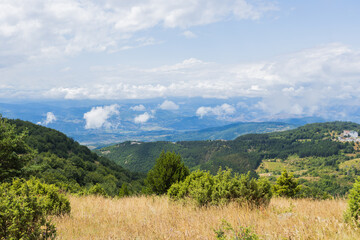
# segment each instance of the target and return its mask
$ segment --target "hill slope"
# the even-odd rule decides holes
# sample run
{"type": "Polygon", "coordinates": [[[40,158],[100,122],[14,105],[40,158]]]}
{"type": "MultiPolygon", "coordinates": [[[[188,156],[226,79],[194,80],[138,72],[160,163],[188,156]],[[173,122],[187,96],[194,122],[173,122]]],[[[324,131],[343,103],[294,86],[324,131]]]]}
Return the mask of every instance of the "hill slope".
{"type": "MultiPolygon", "coordinates": [[[[279,162],[280,169],[287,166],[284,163],[298,159],[295,161],[298,166],[297,171],[301,171],[305,174],[302,179],[308,181],[320,176],[314,176],[322,169],[328,169],[323,173],[325,177],[340,175],[341,183],[343,188],[342,195],[346,190],[347,182],[350,184],[354,177],[343,173],[338,165],[356,157],[354,147],[352,143],[345,143],[334,141],[344,130],[351,130],[360,131],[360,124],[345,122],[332,122],[327,123],[309,124],[296,129],[287,131],[263,134],[250,134],[239,137],[232,141],[183,141],[174,143],[170,142],[153,142],[149,143],[135,142],[126,142],[96,150],[96,152],[117,162],[124,167],[134,171],[147,172],[153,165],[156,158],[162,150],[169,151],[173,151],[181,155],[185,163],[191,170],[200,169],[209,170],[214,173],[220,168],[230,167],[236,172],[243,173],[248,171],[255,170],[262,174],[266,173],[270,176],[275,176],[279,174],[278,169],[273,172],[260,164],[267,161],[279,162]],[[262,166],[262,171],[258,169],[262,166]]],[[[331,186],[331,191],[336,190],[337,186],[331,186]]]]}
{"type": "Polygon", "coordinates": [[[251,133],[267,133],[274,132],[283,131],[296,128],[296,126],[291,124],[276,122],[240,122],[218,127],[207,128],[200,130],[194,131],[190,131],[182,133],[175,134],[164,137],[162,140],[169,141],[187,141],[210,140],[232,140],[239,136],[251,133]]]}
{"type": "Polygon", "coordinates": [[[119,187],[124,183],[133,183],[134,187],[138,186],[139,182],[143,175],[131,172],[123,168],[112,161],[104,157],[100,157],[95,153],[91,152],[88,148],[69,138],[64,134],[55,130],[17,119],[18,120],[7,120],[8,124],[13,124],[18,134],[24,131],[28,132],[27,136],[25,140],[30,147],[36,151],[35,157],[29,162],[25,170],[26,176],[35,176],[42,179],[48,183],[53,183],[75,191],[82,187],[89,187],[97,183],[101,184],[106,191],[110,194],[116,194],[119,187]]]}

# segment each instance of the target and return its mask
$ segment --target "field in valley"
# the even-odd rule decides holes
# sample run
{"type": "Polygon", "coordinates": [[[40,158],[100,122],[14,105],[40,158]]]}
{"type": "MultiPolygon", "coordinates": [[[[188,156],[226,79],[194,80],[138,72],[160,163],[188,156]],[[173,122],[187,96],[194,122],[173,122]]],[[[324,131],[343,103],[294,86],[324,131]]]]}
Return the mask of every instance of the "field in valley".
{"type": "Polygon", "coordinates": [[[92,196],[78,197],[70,196],[72,211],[70,216],[52,219],[57,227],[58,239],[136,239],[215,239],[214,229],[219,229],[223,220],[231,224],[235,230],[245,227],[251,227],[251,231],[256,234],[262,239],[360,239],[360,231],[343,222],[343,213],[347,205],[346,201],[342,199],[318,201],[303,199],[296,200],[279,198],[272,199],[270,204],[267,208],[259,209],[251,209],[245,206],[240,206],[233,204],[223,207],[216,207],[198,208],[192,205],[169,201],[167,197],[132,197],[115,199],[92,196]]]}

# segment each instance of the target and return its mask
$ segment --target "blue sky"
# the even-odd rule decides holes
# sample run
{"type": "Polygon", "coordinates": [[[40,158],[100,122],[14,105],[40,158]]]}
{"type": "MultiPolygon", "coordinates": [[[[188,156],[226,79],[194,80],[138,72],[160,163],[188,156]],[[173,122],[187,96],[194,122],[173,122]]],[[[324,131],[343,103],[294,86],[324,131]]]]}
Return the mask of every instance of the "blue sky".
{"type": "Polygon", "coordinates": [[[252,107],[272,115],[284,113],[296,115],[315,115],[320,112],[325,116],[328,109],[342,107],[348,109],[358,106],[360,87],[360,1],[322,0],[317,1],[299,0],[268,1],[260,0],[186,0],[182,1],[150,0],[127,1],[123,0],[56,0],[52,1],[32,0],[1,0],[0,5],[0,98],[13,99],[93,99],[142,99],[179,97],[184,98],[200,97],[221,99],[242,97],[261,99],[252,107]]]}

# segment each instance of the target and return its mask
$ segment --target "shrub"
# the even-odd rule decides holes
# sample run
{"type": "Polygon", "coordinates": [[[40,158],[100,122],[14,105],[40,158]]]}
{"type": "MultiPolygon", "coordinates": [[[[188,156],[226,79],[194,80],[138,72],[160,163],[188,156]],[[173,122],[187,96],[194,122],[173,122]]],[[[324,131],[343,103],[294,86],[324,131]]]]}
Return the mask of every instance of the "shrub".
{"type": "Polygon", "coordinates": [[[265,179],[256,180],[250,178],[250,174],[244,175],[238,175],[232,176],[231,170],[223,170],[219,169],[217,175],[213,176],[208,172],[198,170],[192,173],[182,182],[172,185],[168,192],[168,196],[172,199],[177,200],[182,199],[187,197],[193,199],[200,206],[211,204],[216,205],[221,205],[229,203],[231,201],[236,201],[240,203],[247,203],[254,206],[267,205],[270,200],[272,195],[270,183],[265,179]]]}
{"type": "Polygon", "coordinates": [[[4,183],[0,185],[0,239],[22,239],[26,240],[49,239],[54,239],[56,235],[56,228],[48,219],[47,215],[60,215],[70,213],[70,204],[64,195],[60,194],[58,189],[52,185],[42,184],[39,180],[33,179],[28,181],[17,179],[19,180],[14,180],[12,184],[8,183],[4,183]]]}
{"type": "Polygon", "coordinates": [[[122,185],[122,186],[119,191],[119,197],[123,197],[130,196],[131,194],[130,190],[128,188],[127,184],[125,183],[123,184],[122,185]]]}
{"type": "Polygon", "coordinates": [[[356,181],[353,185],[353,187],[350,191],[349,195],[348,196],[348,207],[344,215],[345,220],[349,222],[351,222],[358,226],[360,226],[360,177],[358,177],[356,181]]]}
{"type": "Polygon", "coordinates": [[[216,235],[216,239],[219,240],[239,240],[237,239],[246,240],[259,240],[260,238],[254,233],[253,233],[251,228],[249,227],[245,227],[241,226],[240,225],[239,230],[236,231],[231,225],[231,224],[223,220],[223,221],[219,229],[214,231],[216,235]],[[233,237],[228,238],[229,235],[233,237]]]}
{"type": "Polygon", "coordinates": [[[153,168],[149,171],[145,182],[147,186],[147,190],[149,193],[162,194],[167,193],[168,189],[170,188],[172,184],[182,181],[189,175],[189,171],[187,167],[181,161],[181,156],[171,152],[166,153],[163,151],[160,155],[155,164],[153,168]]]}
{"type": "Polygon", "coordinates": [[[42,183],[38,180],[34,178],[30,179],[31,180],[26,181],[19,179],[14,180],[11,186],[11,190],[15,192],[18,195],[22,195],[29,191],[31,195],[37,196],[38,200],[41,204],[42,208],[45,212],[45,214],[54,215],[60,215],[69,214],[71,210],[70,204],[69,200],[64,196],[66,195],[61,194],[59,189],[54,185],[50,185],[42,183]]]}
{"type": "Polygon", "coordinates": [[[295,180],[293,175],[292,173],[288,174],[289,173],[285,170],[284,169],[281,175],[277,180],[276,183],[273,188],[274,188],[274,194],[278,196],[285,197],[294,198],[298,193],[301,189],[301,184],[300,186],[296,180],[295,180]]]}
{"type": "Polygon", "coordinates": [[[97,195],[106,197],[108,196],[106,192],[102,186],[98,183],[94,185],[88,190],[88,194],[97,195]]]}

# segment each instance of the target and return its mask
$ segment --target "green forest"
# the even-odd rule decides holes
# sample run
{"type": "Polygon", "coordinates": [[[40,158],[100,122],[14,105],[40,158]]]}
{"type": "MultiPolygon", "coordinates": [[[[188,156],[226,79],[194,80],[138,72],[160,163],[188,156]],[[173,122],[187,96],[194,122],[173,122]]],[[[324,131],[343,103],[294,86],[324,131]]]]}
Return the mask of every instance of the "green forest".
{"type": "Polygon", "coordinates": [[[359,173],[357,166],[349,165],[349,161],[356,162],[359,156],[357,145],[351,142],[344,143],[335,140],[345,130],[360,131],[360,124],[348,122],[329,122],[310,124],[292,130],[262,134],[248,134],[229,141],[222,140],[165,142],[125,142],[95,150],[99,155],[108,157],[127,169],[145,173],[153,167],[155,160],[163,150],[180,154],[186,166],[192,171],[199,169],[210,171],[213,175],[221,168],[230,168],[236,173],[246,173],[250,171],[255,176],[259,175],[268,176],[273,183],[283,169],[291,170],[304,186],[304,194],[316,197],[325,197],[329,195],[345,195],[359,173]]]}
{"type": "MultiPolygon", "coordinates": [[[[109,196],[113,196],[118,194],[119,190],[124,183],[128,184],[131,189],[135,191],[139,191],[143,184],[144,174],[138,174],[127,170],[105,157],[100,157],[95,153],[91,152],[87,147],[82,145],[58,131],[21,120],[10,120],[1,118],[2,131],[7,134],[7,138],[2,139],[3,142],[7,141],[10,145],[9,139],[14,138],[18,138],[18,142],[12,143],[15,145],[22,144],[16,148],[23,148],[14,150],[27,155],[22,162],[23,167],[18,166],[18,171],[12,173],[11,177],[24,177],[26,178],[35,177],[49,184],[53,184],[70,192],[85,192],[97,184],[101,186],[109,196]]],[[[8,148],[13,146],[3,146],[2,149],[8,148]]],[[[5,171],[2,167],[1,171],[5,171]]],[[[6,180],[4,176],[2,180],[6,180]]]]}

